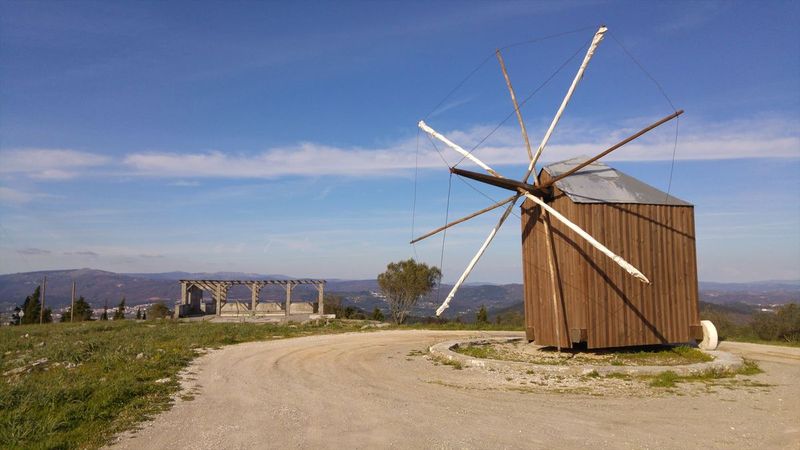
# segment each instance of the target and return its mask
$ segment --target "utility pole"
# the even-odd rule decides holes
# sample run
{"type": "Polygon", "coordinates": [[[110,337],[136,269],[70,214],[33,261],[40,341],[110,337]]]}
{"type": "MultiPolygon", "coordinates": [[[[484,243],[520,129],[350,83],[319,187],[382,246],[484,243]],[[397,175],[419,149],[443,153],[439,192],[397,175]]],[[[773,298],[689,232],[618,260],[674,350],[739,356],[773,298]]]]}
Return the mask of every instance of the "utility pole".
{"type": "Polygon", "coordinates": [[[45,307],[46,285],[46,276],[44,276],[43,281],[41,296],[41,303],[40,314],[39,323],[41,324],[43,323],[43,319],[45,307]]]}
{"type": "Polygon", "coordinates": [[[75,299],[76,285],[75,281],[73,281],[72,286],[71,301],[70,318],[70,322],[73,322],[74,318],[74,311],[75,299]]]}

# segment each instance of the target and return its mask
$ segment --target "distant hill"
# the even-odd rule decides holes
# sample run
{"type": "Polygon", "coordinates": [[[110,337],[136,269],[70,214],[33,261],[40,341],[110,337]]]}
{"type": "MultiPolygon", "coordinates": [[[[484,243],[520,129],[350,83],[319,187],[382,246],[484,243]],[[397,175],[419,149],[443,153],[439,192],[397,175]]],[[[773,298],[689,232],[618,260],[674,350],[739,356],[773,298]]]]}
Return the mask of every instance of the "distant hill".
{"type": "MultiPolygon", "coordinates": [[[[482,305],[489,309],[503,308],[522,301],[522,284],[506,284],[504,285],[465,285],[460,288],[457,298],[445,312],[443,317],[454,317],[458,315],[473,316],[482,305]]],[[[377,307],[383,309],[387,307],[385,300],[373,294],[378,290],[377,283],[373,280],[352,283],[343,281],[329,283],[329,291],[342,296],[346,299],[346,304],[358,307],[368,312],[377,307]],[[345,289],[354,287],[367,287],[370,289],[353,290],[345,289]]],[[[436,310],[449,292],[453,285],[442,284],[440,288],[436,289],[427,296],[420,300],[412,312],[413,315],[422,317],[435,315],[436,310]]]]}
{"type": "MultiPolygon", "coordinates": [[[[162,300],[170,304],[180,297],[179,279],[289,279],[294,277],[283,275],[230,272],[200,273],[181,272],[149,273],[118,273],[86,268],[80,269],[42,271],[0,275],[0,310],[6,310],[20,304],[47,276],[47,305],[56,309],[67,306],[70,301],[72,281],[76,282],[78,296],[83,296],[97,308],[107,301],[109,305],[116,305],[123,296],[129,306],[162,300]]],[[[522,284],[494,285],[473,285],[462,286],[458,299],[445,315],[450,317],[460,314],[473,314],[483,304],[489,309],[507,306],[522,299],[522,284]]],[[[328,279],[325,292],[342,296],[345,306],[355,306],[369,312],[375,308],[388,309],[385,300],[379,296],[376,279],[354,280],[328,279]]],[[[433,315],[441,300],[451,289],[452,285],[442,285],[442,287],[420,301],[413,313],[422,316],[433,315]]],[[[293,299],[313,302],[318,297],[314,287],[302,286],[293,291],[293,299]]],[[[229,292],[229,299],[248,299],[250,294],[246,287],[234,287],[229,292]]],[[[263,291],[262,300],[282,301],[283,296],[278,288],[263,291]]]]}
{"type": "Polygon", "coordinates": [[[763,305],[784,304],[794,302],[800,302],[800,280],[770,281],[739,283],[699,282],[700,301],[718,304],[725,304],[740,303],[754,305],[763,305]]]}
{"type": "MultiPolygon", "coordinates": [[[[110,305],[115,305],[124,296],[129,306],[161,300],[171,303],[180,297],[179,279],[284,279],[293,277],[284,275],[231,272],[201,273],[180,272],[148,273],[118,273],[86,268],[79,269],[43,271],[0,275],[0,311],[20,304],[40,284],[43,277],[47,276],[47,305],[58,308],[69,304],[72,281],[76,282],[78,295],[82,295],[93,305],[99,306],[107,300],[110,305]]],[[[800,301],[800,281],[767,281],[755,283],[700,283],[701,300],[709,303],[724,304],[742,303],[753,305],[777,304],[800,301]]],[[[464,285],[450,308],[445,313],[446,318],[461,315],[472,317],[482,304],[487,307],[491,315],[496,314],[520,312],[523,293],[521,284],[476,284],[464,285]]],[[[375,279],[361,280],[329,279],[325,292],[340,295],[346,304],[370,311],[377,307],[386,310],[386,301],[378,295],[378,287],[375,279]]],[[[444,284],[419,302],[412,314],[419,316],[431,316],[452,286],[444,284]]],[[[316,290],[310,287],[300,287],[293,293],[294,299],[311,301],[316,299],[316,290]]],[[[235,287],[229,293],[229,299],[248,299],[250,294],[246,287],[235,287]]],[[[262,294],[262,299],[282,300],[282,294],[277,290],[262,294]]]]}
{"type": "Polygon", "coordinates": [[[744,292],[758,293],[759,292],[796,292],[800,291],[800,280],[768,280],[764,281],[741,283],[729,283],[700,281],[699,286],[700,290],[707,291],[744,292]]]}
{"type": "Polygon", "coordinates": [[[74,270],[56,270],[0,275],[0,305],[21,304],[25,297],[33,292],[46,275],[47,281],[46,302],[49,307],[62,307],[70,302],[72,282],[77,282],[77,294],[93,302],[103,302],[108,299],[109,304],[116,304],[123,296],[132,305],[163,299],[179,298],[180,292],[178,283],[169,280],[146,278],[142,276],[132,276],[94,269],[78,269],[74,270]]]}

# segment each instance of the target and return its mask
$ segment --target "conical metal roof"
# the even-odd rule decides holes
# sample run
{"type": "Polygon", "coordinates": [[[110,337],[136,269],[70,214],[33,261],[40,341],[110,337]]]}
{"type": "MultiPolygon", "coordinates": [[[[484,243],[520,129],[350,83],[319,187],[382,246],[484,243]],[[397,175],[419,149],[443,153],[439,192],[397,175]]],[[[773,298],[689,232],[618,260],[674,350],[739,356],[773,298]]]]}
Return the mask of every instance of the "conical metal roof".
{"type": "MultiPolygon", "coordinates": [[[[682,206],[692,206],[692,204],[677,198],[609,166],[600,162],[594,162],[575,173],[555,183],[557,187],[576,203],[623,203],[646,204],[682,206]]],[[[590,158],[586,156],[550,164],[542,169],[554,177],[566,172],[590,158]]]]}

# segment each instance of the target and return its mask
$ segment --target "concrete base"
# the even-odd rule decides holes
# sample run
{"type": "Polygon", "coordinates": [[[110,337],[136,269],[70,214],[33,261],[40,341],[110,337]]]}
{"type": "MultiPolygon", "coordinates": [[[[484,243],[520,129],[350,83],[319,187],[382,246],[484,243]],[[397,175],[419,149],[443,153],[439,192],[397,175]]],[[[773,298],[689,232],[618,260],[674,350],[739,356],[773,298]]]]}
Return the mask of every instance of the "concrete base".
{"type": "Polygon", "coordinates": [[[329,319],[336,319],[334,314],[319,315],[317,314],[291,314],[288,318],[282,313],[279,314],[275,314],[251,316],[241,316],[232,315],[214,316],[206,320],[216,323],[276,323],[296,322],[301,323],[312,320],[329,319]]]}
{"type": "Polygon", "coordinates": [[[312,320],[321,319],[334,319],[336,318],[335,314],[310,314],[308,318],[312,320]]]}
{"type": "Polygon", "coordinates": [[[531,370],[536,372],[566,375],[585,375],[592,372],[596,372],[601,375],[615,374],[642,375],[657,375],[666,371],[670,371],[683,376],[703,373],[709,370],[716,370],[735,371],[743,366],[742,358],[731,353],[719,351],[702,351],[715,359],[711,361],[693,364],[664,366],[627,366],[605,365],[583,365],[567,366],[547,365],[524,362],[477,358],[458,353],[452,350],[460,346],[479,345],[494,343],[515,342],[523,340],[525,338],[493,338],[491,339],[477,339],[461,341],[449,341],[433,345],[428,349],[433,356],[461,362],[465,367],[474,367],[498,370],[508,368],[531,370]]]}
{"type": "Polygon", "coordinates": [[[274,302],[263,302],[257,303],[255,311],[257,315],[258,314],[283,313],[283,309],[278,303],[274,302]]]}

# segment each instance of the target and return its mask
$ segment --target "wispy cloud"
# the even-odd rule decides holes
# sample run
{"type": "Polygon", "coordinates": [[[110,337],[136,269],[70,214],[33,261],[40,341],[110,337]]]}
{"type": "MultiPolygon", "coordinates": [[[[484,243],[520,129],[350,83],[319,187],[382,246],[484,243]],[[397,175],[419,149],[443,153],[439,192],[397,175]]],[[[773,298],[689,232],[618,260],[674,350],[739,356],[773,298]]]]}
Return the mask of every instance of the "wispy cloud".
{"type": "Polygon", "coordinates": [[[436,109],[427,116],[429,119],[440,115],[447,111],[457,108],[470,102],[474,100],[476,96],[469,96],[469,97],[457,100],[454,100],[448,103],[443,104],[436,109]]]}
{"type": "Polygon", "coordinates": [[[0,186],[0,203],[13,204],[24,204],[39,198],[48,197],[52,197],[52,195],[48,194],[33,192],[29,192],[0,186]]]}
{"type": "MultiPolygon", "coordinates": [[[[331,175],[363,177],[406,174],[417,166],[422,169],[443,168],[443,162],[432,145],[424,145],[416,158],[414,140],[408,139],[389,146],[377,148],[343,148],[314,143],[303,143],[294,147],[272,149],[256,154],[229,153],[218,151],[199,153],[150,152],[129,154],[123,163],[137,175],[164,177],[272,178],[284,176],[327,176],[331,175]]],[[[715,160],[719,159],[800,157],[800,136],[791,121],[780,119],[753,119],[714,124],[697,124],[682,127],[677,157],[686,160],[715,160]]],[[[591,123],[562,130],[544,154],[544,159],[551,161],[595,154],[636,131],[638,127],[623,127],[604,129],[591,123]]],[[[506,126],[496,131],[488,141],[476,151],[476,155],[490,165],[526,164],[525,155],[516,127],[506,126]]],[[[642,137],[609,156],[608,160],[629,161],[655,161],[672,159],[674,136],[671,132],[659,132],[642,137]]],[[[465,130],[439,130],[468,150],[492,129],[485,126],[478,126],[465,130]]],[[[438,143],[436,144],[450,165],[456,163],[461,157],[438,143]]]]}
{"type": "Polygon", "coordinates": [[[667,21],[656,27],[656,31],[667,33],[680,32],[685,30],[702,26],[714,19],[716,15],[725,8],[726,4],[722,2],[694,2],[685,5],[685,8],[680,8],[681,12],[680,14],[667,20],[667,21]]]}
{"type": "Polygon", "coordinates": [[[32,178],[44,180],[61,180],[73,178],[81,173],[85,169],[103,165],[109,162],[109,158],[103,155],[67,149],[46,149],[29,148],[25,149],[0,150],[0,175],[20,174],[32,178]]]}
{"type": "Polygon", "coordinates": [[[168,183],[169,186],[182,187],[196,187],[200,185],[201,184],[197,181],[180,180],[168,183]]]}
{"type": "Polygon", "coordinates": [[[76,251],[74,252],[65,252],[62,254],[69,256],[82,256],[95,257],[99,257],[99,254],[93,251],[76,251]]]}
{"type": "MultiPolygon", "coordinates": [[[[268,179],[287,176],[347,176],[352,177],[407,176],[415,169],[440,169],[444,167],[442,157],[451,165],[459,161],[461,157],[437,142],[437,149],[426,140],[416,155],[416,139],[408,138],[389,145],[378,147],[339,147],[305,141],[297,145],[270,149],[257,153],[235,153],[216,150],[204,152],[137,152],[126,155],[120,164],[103,155],[71,150],[32,149],[0,151],[0,175],[20,174],[38,180],[67,179],[88,171],[155,177],[173,177],[179,179],[169,184],[176,186],[198,186],[198,178],[268,179]]],[[[677,156],[683,160],[713,160],[747,158],[800,158],[800,134],[792,120],[771,117],[746,119],[718,123],[696,122],[682,123],[677,156]]],[[[543,156],[543,161],[554,161],[597,153],[636,131],[653,118],[641,118],[634,127],[628,120],[615,127],[606,127],[594,122],[574,122],[559,129],[543,156]]],[[[490,165],[514,165],[527,163],[518,130],[513,126],[502,126],[478,148],[474,154],[490,165]]],[[[606,159],[621,161],[649,161],[668,160],[672,158],[674,134],[668,130],[673,125],[666,125],[658,131],[644,136],[612,154],[606,159]]],[[[474,126],[463,130],[438,130],[468,150],[478,143],[494,128],[489,126],[474,126]]],[[[9,203],[24,203],[44,194],[29,193],[7,187],[0,187],[0,200],[9,203]]]]}
{"type": "Polygon", "coordinates": [[[27,248],[23,249],[18,249],[16,252],[19,254],[29,256],[38,256],[49,255],[52,253],[51,251],[37,248],[27,248]]]}
{"type": "Polygon", "coordinates": [[[158,259],[163,258],[166,256],[162,254],[140,254],[138,255],[140,258],[151,259],[158,259]]]}

